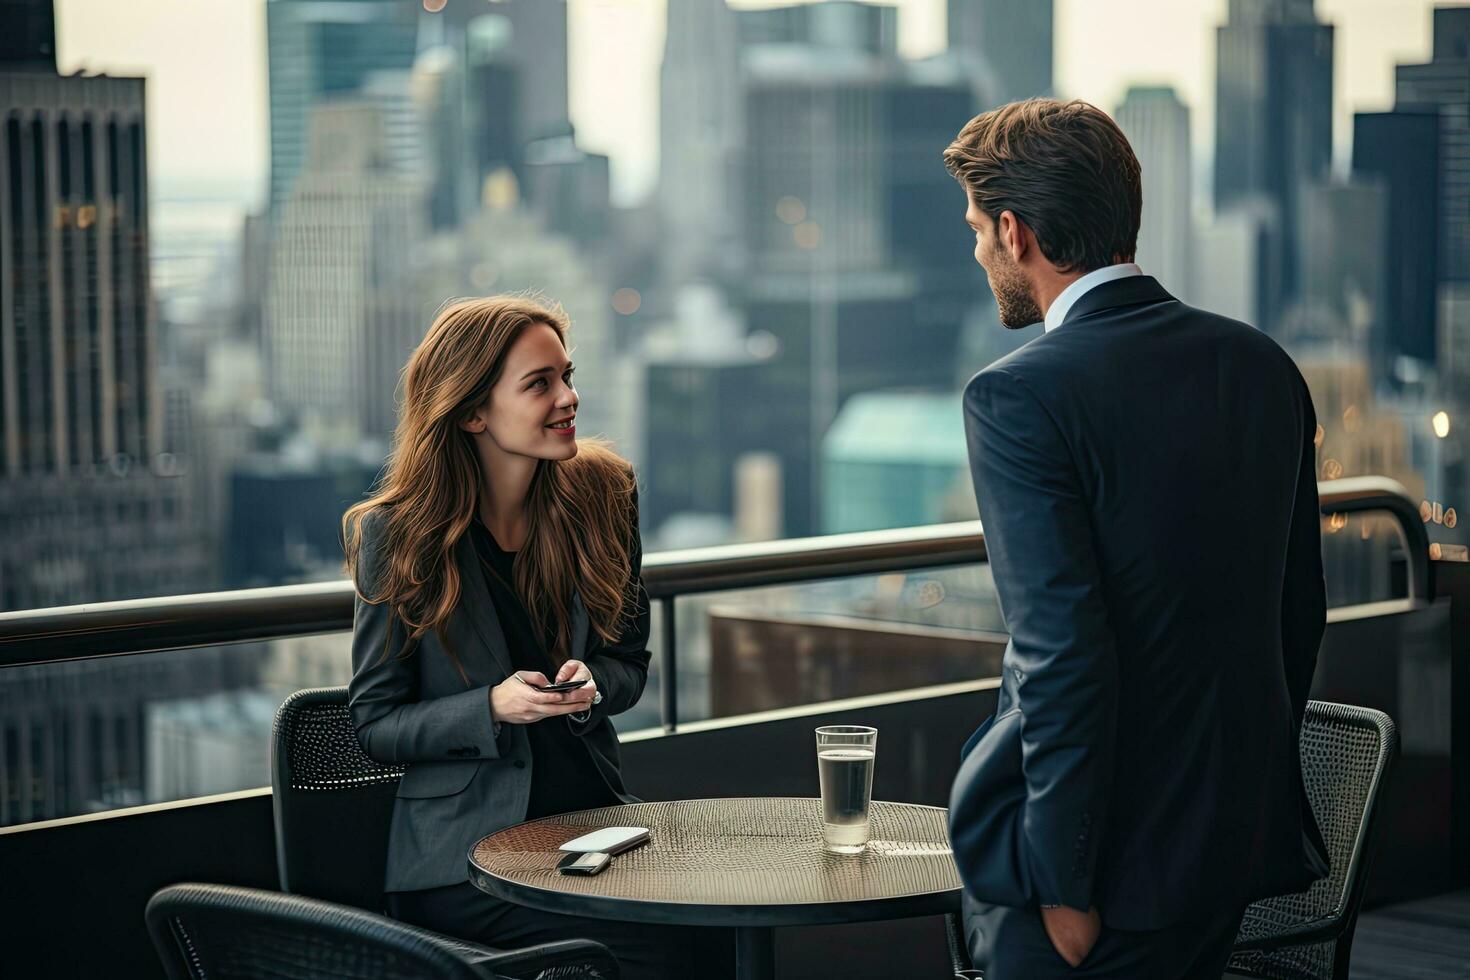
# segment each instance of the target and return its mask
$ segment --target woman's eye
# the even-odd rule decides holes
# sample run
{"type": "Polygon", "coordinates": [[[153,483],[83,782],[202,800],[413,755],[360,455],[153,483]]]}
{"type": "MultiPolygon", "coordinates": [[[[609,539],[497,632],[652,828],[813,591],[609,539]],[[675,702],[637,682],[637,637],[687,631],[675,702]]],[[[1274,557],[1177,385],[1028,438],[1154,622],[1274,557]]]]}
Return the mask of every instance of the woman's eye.
{"type": "Polygon", "coordinates": [[[544,378],[536,378],[530,387],[534,389],[538,387],[545,387],[547,383],[544,378]]]}
{"type": "Polygon", "coordinates": [[[564,382],[570,385],[575,371],[569,370],[564,374],[563,378],[564,382]]]}

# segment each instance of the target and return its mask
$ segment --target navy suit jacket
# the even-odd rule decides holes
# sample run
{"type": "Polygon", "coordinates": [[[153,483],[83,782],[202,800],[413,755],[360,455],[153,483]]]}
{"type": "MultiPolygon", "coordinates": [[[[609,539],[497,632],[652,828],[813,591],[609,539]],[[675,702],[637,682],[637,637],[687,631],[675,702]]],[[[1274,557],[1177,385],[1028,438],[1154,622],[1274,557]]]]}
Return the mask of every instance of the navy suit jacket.
{"type": "Polygon", "coordinates": [[[1293,362],[1271,339],[1249,326],[1182,305],[1149,276],[1100,284],[1077,300],[1062,325],[980,372],[967,386],[963,401],[972,472],[996,589],[1009,634],[997,712],[968,742],[951,796],[951,838],[962,878],[972,898],[989,904],[1095,906],[1111,928],[1147,930],[1201,919],[1270,895],[1302,890],[1326,870],[1325,853],[1301,778],[1298,735],[1326,616],[1315,476],[1315,418],[1309,392],[1293,362]]]}

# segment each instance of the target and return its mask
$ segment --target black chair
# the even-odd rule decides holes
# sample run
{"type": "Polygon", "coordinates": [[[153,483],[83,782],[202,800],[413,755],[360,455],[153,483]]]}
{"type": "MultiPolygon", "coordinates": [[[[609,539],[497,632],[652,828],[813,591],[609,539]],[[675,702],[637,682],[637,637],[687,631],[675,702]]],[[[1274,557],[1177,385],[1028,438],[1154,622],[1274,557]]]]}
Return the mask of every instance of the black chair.
{"type": "Polygon", "coordinates": [[[1310,701],[1300,740],[1304,781],[1313,810],[1329,852],[1331,872],[1305,892],[1263,900],[1247,908],[1229,966],[1230,974],[1272,980],[1348,980],[1351,948],[1368,873],[1372,834],[1385,783],[1399,750],[1399,737],[1393,719],[1379,710],[1310,701]]]}
{"type": "Polygon", "coordinates": [[[154,893],[145,910],[146,923],[169,980],[276,980],[307,977],[319,980],[407,980],[411,978],[457,980],[616,980],[617,964],[604,947],[581,939],[538,946],[533,954],[496,951],[459,941],[348,906],[276,892],[208,884],[177,884],[154,893]]]}
{"type": "MultiPolygon", "coordinates": [[[[1379,710],[1313,701],[1308,704],[1299,742],[1306,791],[1329,851],[1332,872],[1305,892],[1263,900],[1250,906],[1244,917],[1226,975],[1271,980],[1347,980],[1352,940],[1367,878],[1370,846],[1377,808],[1386,779],[1400,748],[1394,720],[1379,710]]],[[[947,916],[947,935],[954,975],[962,980],[981,978],[970,962],[959,916],[947,916]]]]}
{"type": "Polygon", "coordinates": [[[286,699],[275,714],[272,747],[273,804],[279,877],[282,890],[381,912],[385,909],[383,891],[389,826],[398,782],[407,766],[380,764],[364,754],[348,713],[345,687],[300,690],[286,699]]]}
{"type": "MultiPolygon", "coordinates": [[[[385,912],[384,877],[389,827],[397,784],[407,766],[377,763],[364,753],[349,715],[346,687],[300,690],[286,699],[276,713],[272,745],[273,803],[279,876],[282,890],[378,913],[385,912]]],[[[544,953],[546,972],[530,971],[526,976],[597,979],[617,977],[616,962],[605,946],[588,939],[553,943],[510,952],[473,947],[482,953],[534,964],[544,953]],[[584,950],[585,971],[579,972],[564,963],[566,948],[584,950]]],[[[454,944],[460,941],[438,936],[439,942],[454,944]]]]}

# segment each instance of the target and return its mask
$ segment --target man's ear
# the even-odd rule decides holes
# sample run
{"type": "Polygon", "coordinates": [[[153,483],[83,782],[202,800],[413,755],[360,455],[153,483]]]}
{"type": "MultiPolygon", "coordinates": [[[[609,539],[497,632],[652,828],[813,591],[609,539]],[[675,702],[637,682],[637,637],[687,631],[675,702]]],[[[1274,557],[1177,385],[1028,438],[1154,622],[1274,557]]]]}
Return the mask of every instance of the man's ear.
{"type": "Polygon", "coordinates": [[[996,219],[997,234],[1001,245],[1008,251],[1014,261],[1018,264],[1024,259],[1030,248],[1030,230],[1013,211],[1005,210],[996,219]]]}

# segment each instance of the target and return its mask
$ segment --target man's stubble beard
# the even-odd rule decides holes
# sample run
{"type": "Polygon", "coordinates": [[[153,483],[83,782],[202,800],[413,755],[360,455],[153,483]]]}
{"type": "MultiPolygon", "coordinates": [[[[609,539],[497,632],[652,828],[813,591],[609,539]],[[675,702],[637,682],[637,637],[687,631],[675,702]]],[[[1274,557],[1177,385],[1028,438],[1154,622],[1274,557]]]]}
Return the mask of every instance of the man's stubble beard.
{"type": "Polygon", "coordinates": [[[1006,251],[998,247],[991,250],[988,277],[998,309],[1001,324],[1008,329],[1021,329],[1042,321],[1044,317],[1031,292],[1030,284],[1006,251]]]}

